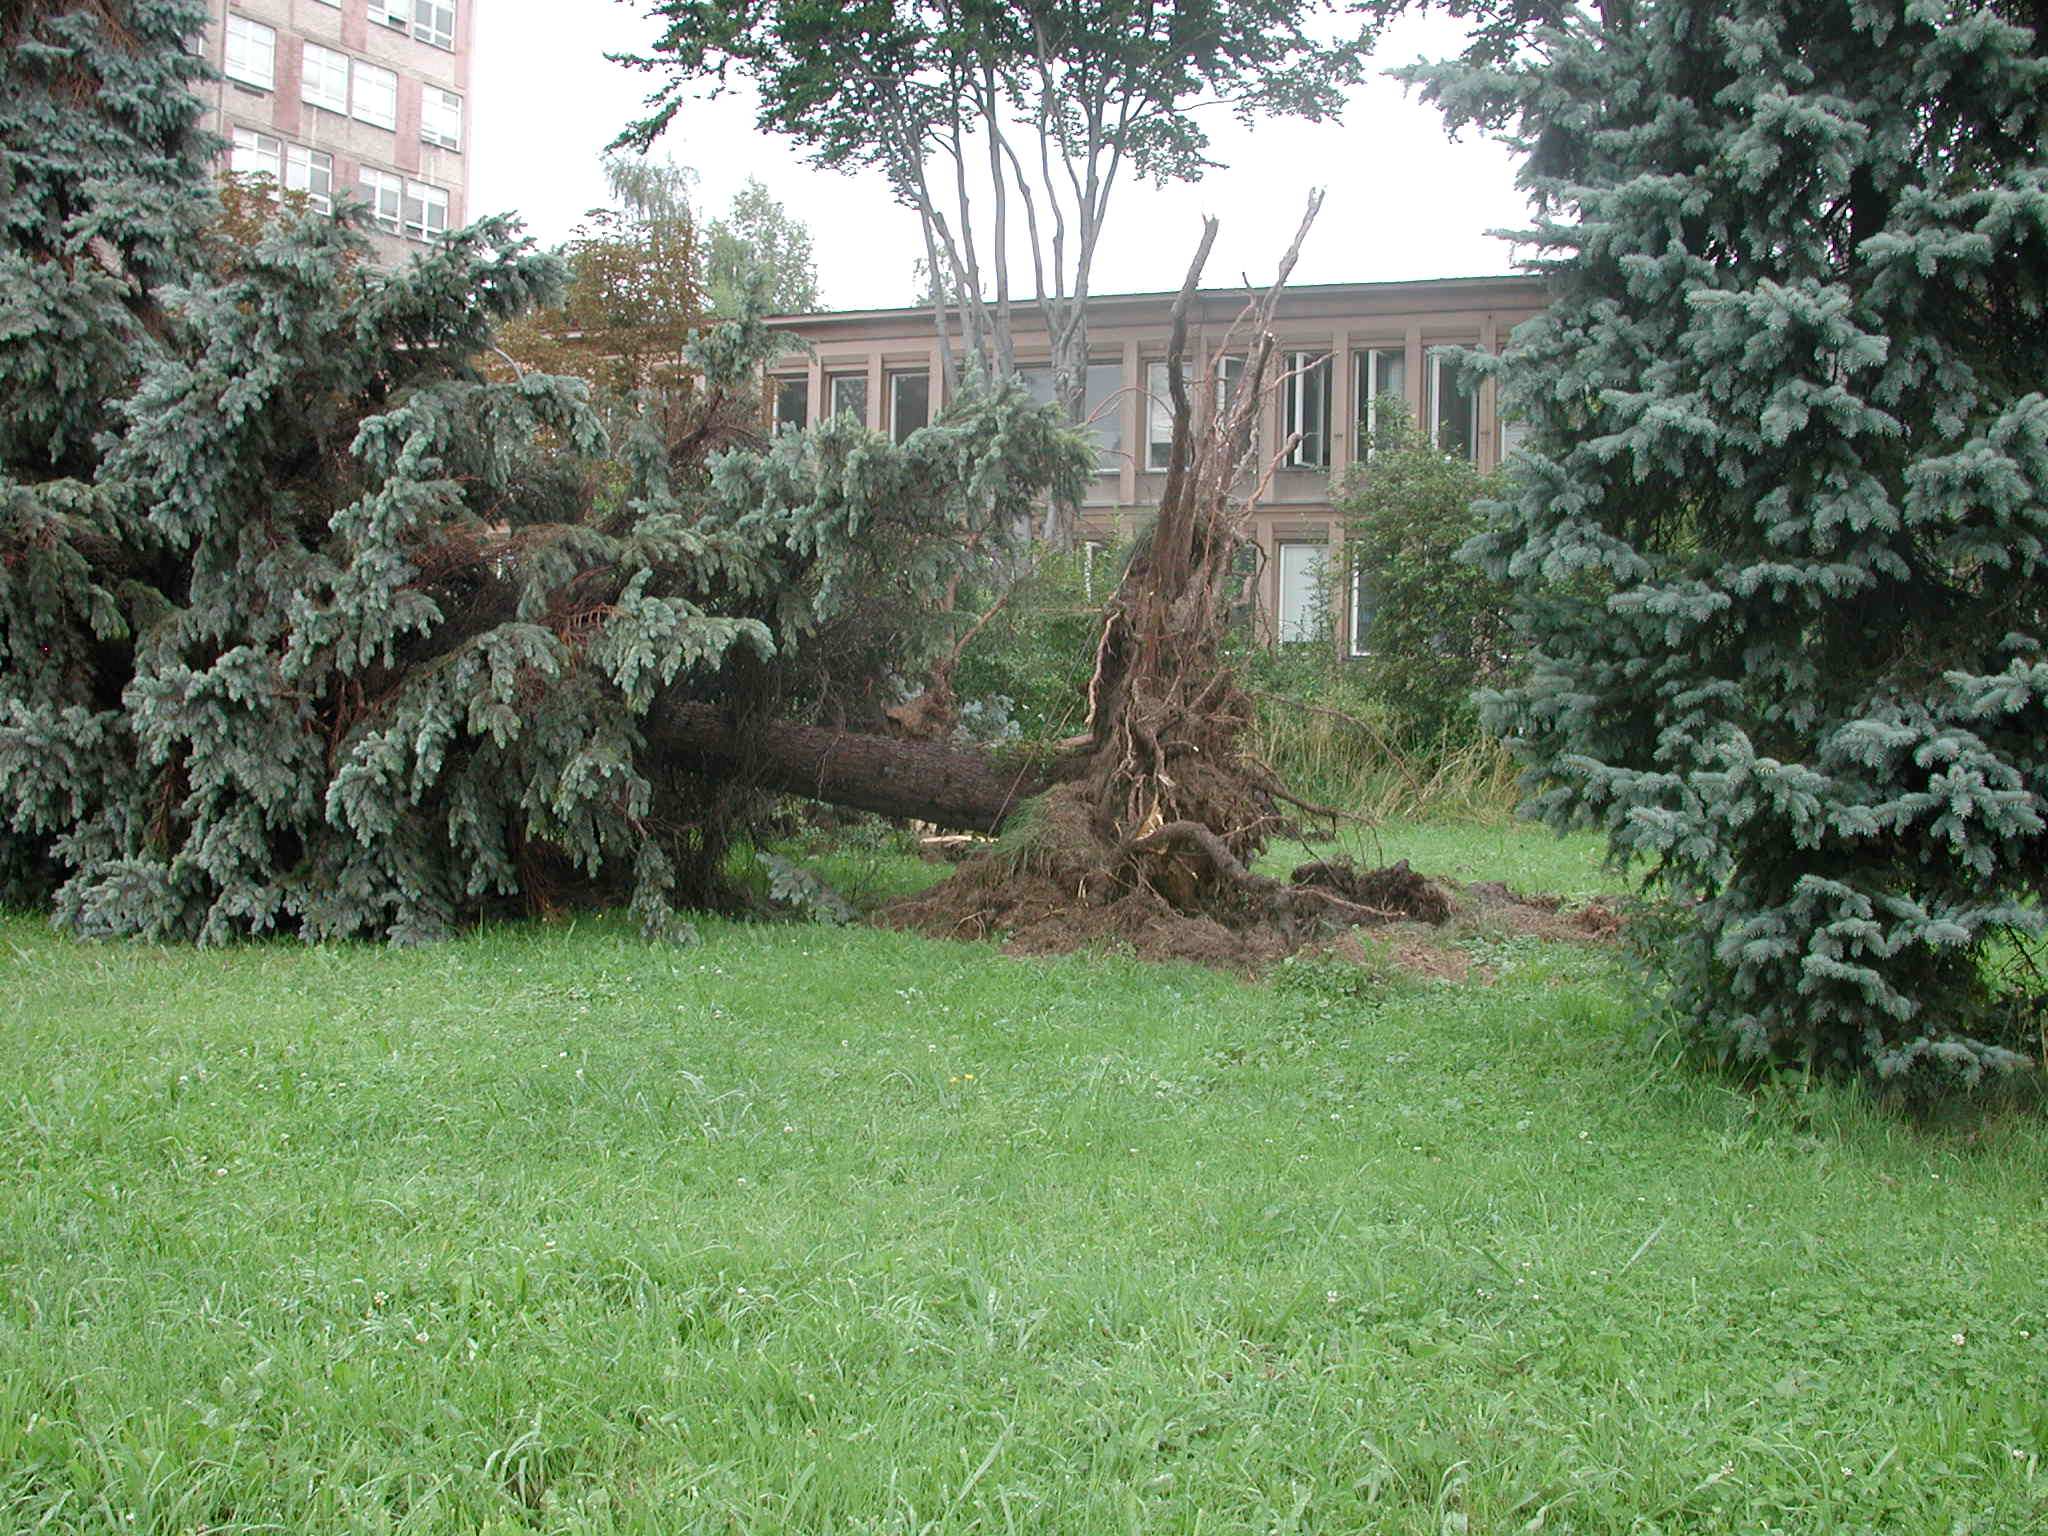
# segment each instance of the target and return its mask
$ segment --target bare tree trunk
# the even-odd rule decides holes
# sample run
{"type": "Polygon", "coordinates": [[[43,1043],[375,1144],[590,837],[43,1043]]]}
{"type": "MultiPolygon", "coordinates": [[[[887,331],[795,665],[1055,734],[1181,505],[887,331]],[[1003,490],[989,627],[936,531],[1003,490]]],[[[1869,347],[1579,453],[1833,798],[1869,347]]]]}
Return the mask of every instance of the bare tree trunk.
{"type": "Polygon", "coordinates": [[[1080,768],[1078,761],[1049,763],[891,736],[776,722],[742,728],[714,705],[687,703],[662,709],[647,727],[650,744],[674,767],[893,817],[922,820],[951,830],[993,833],[1024,803],[1080,768]]]}

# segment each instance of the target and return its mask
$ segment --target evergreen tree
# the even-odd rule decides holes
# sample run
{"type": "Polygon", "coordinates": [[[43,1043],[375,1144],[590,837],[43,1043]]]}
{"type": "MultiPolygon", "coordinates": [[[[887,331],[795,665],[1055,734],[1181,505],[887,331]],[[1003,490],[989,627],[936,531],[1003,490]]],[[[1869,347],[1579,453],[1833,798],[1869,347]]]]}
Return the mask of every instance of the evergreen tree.
{"type": "Polygon", "coordinates": [[[2010,7],[1958,1],[1909,7],[1852,0],[1738,0],[1719,8],[1643,0],[1557,15],[1514,50],[1487,35],[1467,60],[1413,69],[1454,123],[1495,127],[1526,152],[1541,265],[1555,276],[1555,298],[1491,366],[1533,430],[1509,501],[1471,551],[1493,573],[1514,579],[1534,655],[1529,681],[1489,699],[1485,716],[1527,756],[1533,810],[1555,826],[1601,825],[1623,858],[1648,857],[1677,894],[1696,899],[1676,955],[1677,1000],[1700,1040],[1737,1058],[1976,1081],[2019,1064],[2020,1019],[1987,977],[1988,951],[2041,931],[2048,884],[2048,398],[2047,40],[2010,7]]]}
{"type": "MultiPolygon", "coordinates": [[[[74,377],[55,348],[15,347],[6,399],[9,453],[49,461],[41,482],[10,481],[4,589],[7,713],[0,721],[0,815],[74,931],[216,941],[258,932],[422,940],[491,910],[628,898],[652,933],[679,933],[673,901],[714,899],[727,836],[750,802],[727,763],[710,773],[656,742],[678,705],[715,703],[724,719],[835,706],[945,640],[933,600],[1042,495],[1080,484],[1089,452],[1018,388],[975,399],[898,445],[842,421],[767,445],[756,430],[760,369],[780,344],[753,313],[697,337],[685,350],[691,385],[645,397],[609,439],[580,380],[522,370],[487,378],[476,365],[500,324],[562,298],[566,270],[501,219],[480,220],[390,273],[371,266],[360,207],[329,219],[284,209],[249,240],[220,242],[187,284],[137,296],[121,246],[100,257],[88,243],[131,212],[186,231],[209,211],[202,146],[153,184],[56,183],[47,260],[28,235],[10,234],[10,266],[62,297],[86,250],[107,277],[49,323],[94,373],[74,377]]],[[[127,33],[91,91],[59,77],[38,109],[51,139],[96,139],[107,164],[147,160],[153,117],[116,117],[127,87],[186,58],[177,11],[154,35],[127,33]]],[[[9,93],[49,62],[40,44],[9,53],[9,93]]],[[[138,265],[169,244],[136,241],[138,265]]]]}
{"type": "Polygon", "coordinates": [[[219,144],[198,129],[199,99],[191,90],[206,68],[184,45],[204,28],[205,8],[189,0],[132,0],[105,6],[70,0],[26,0],[0,9],[0,276],[0,901],[37,900],[57,879],[56,838],[98,803],[134,756],[119,698],[132,660],[132,636],[164,601],[174,577],[148,524],[95,488],[101,437],[113,423],[112,409],[176,326],[162,305],[166,290],[190,275],[210,207],[205,175],[219,144]]]}

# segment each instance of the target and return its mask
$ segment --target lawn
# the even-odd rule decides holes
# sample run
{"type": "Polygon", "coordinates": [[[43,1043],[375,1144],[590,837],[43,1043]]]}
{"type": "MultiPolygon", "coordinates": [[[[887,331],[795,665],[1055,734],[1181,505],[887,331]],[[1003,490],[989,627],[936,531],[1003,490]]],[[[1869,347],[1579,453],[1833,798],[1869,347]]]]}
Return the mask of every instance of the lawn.
{"type": "MultiPolygon", "coordinates": [[[[1264,986],[1107,956],[1042,962],[872,930],[707,924],[701,948],[651,949],[616,922],[508,926],[416,952],[269,944],[216,952],[75,943],[24,915],[0,919],[0,1528],[9,1531],[1092,1532],[2029,1532],[2048,1524],[2048,1137],[2037,1119],[1918,1129],[1844,1091],[1791,1084],[1749,1096],[1648,1050],[1633,990],[1605,951],[1492,938],[1470,984],[1354,980],[1311,965],[1264,986]]],[[[1379,851],[1434,870],[1586,894],[1604,883],[1587,847],[1528,831],[1423,827],[1383,833],[1379,851]]]]}

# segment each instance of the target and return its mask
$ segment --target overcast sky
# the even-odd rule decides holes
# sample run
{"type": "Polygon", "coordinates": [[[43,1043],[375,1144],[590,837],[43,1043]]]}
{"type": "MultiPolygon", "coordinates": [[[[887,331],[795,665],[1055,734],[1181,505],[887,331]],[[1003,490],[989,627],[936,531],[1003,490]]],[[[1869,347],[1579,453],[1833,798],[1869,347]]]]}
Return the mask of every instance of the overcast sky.
{"type": "MultiPolygon", "coordinates": [[[[1327,187],[1326,203],[1295,275],[1303,283],[1499,274],[1512,270],[1510,247],[1486,231],[1520,225],[1525,215],[1507,152],[1484,140],[1448,141],[1436,112],[1411,100],[1397,83],[1376,76],[1355,91],[1341,124],[1267,122],[1247,131],[1220,113],[1208,125],[1221,166],[1193,185],[1123,185],[1112,204],[1093,283],[1098,294],[1175,287],[1197,240],[1203,213],[1219,215],[1222,229],[1208,269],[1211,285],[1269,276],[1313,186],[1327,187]]],[[[474,146],[469,212],[517,211],[545,243],[559,242],[605,194],[597,160],[603,147],[636,112],[653,78],[610,63],[604,53],[644,49],[654,30],[637,8],[614,0],[481,0],[470,97],[474,146]]],[[[914,214],[893,202],[880,178],[811,169],[783,140],[756,132],[751,103],[736,96],[687,104],[655,152],[696,170],[699,206],[716,214],[750,175],[759,178],[813,233],[824,300],[830,308],[884,307],[912,302],[912,262],[923,252],[914,214]]],[[[1378,67],[1454,51],[1459,32],[1446,18],[1405,22],[1381,45],[1378,67]]]]}

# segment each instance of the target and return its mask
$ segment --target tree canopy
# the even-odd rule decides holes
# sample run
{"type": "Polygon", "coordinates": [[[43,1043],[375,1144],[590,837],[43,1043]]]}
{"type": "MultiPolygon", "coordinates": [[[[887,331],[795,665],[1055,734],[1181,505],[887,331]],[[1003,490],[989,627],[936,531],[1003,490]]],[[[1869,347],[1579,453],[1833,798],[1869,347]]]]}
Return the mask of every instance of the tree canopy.
{"type": "Polygon", "coordinates": [[[203,63],[182,45],[204,25],[204,7],[182,0],[135,0],[120,10],[32,1],[0,11],[6,89],[0,93],[0,900],[36,899],[59,878],[59,841],[122,774],[136,750],[120,702],[140,630],[177,592],[176,575],[142,509],[95,484],[104,436],[118,424],[117,406],[148,363],[183,332],[166,296],[196,273],[211,205],[206,172],[219,143],[198,128],[203,63]]]}
{"type": "Polygon", "coordinates": [[[813,312],[821,305],[811,233],[805,224],[791,215],[760,180],[750,177],[734,198],[725,216],[708,221],[702,236],[702,269],[707,297],[713,313],[728,316],[738,314],[750,296],[771,315],[813,312]]]}
{"type": "Polygon", "coordinates": [[[1646,858],[1688,908],[1677,950],[1678,1007],[1697,1041],[1751,1064],[1786,1060],[1972,1082],[2016,1064],[2030,1025],[2019,988],[2000,984],[1997,956],[2041,933],[2048,880],[2048,415],[2048,158],[2048,38],[2006,6],[1960,3],[1899,9],[1838,0],[1746,0],[1714,9],[1653,0],[1556,15],[1511,44],[1505,31],[1465,60],[1410,70],[1456,124],[1491,127],[1521,149],[1537,217],[1528,239],[1555,295],[1490,366],[1531,431],[1509,498],[1472,551],[1491,573],[1513,580],[1532,656],[1528,681],[1489,698],[1485,717],[1526,756],[1532,809],[1556,826],[1599,825],[1621,858],[1646,858]]]}
{"type": "MultiPolygon", "coordinates": [[[[899,444],[843,421],[769,443],[759,431],[759,370],[780,345],[752,308],[682,345],[686,386],[643,393],[624,380],[602,420],[585,381],[520,367],[481,369],[504,323],[564,301],[567,268],[502,218],[480,220],[391,271],[374,266],[359,206],[328,217],[284,208],[233,240],[210,240],[209,142],[193,133],[196,10],[139,0],[115,28],[102,7],[30,19],[6,54],[5,352],[8,460],[0,497],[0,804],[10,897],[45,899],[75,931],[217,941],[265,931],[423,940],[487,912],[628,900],[652,934],[682,933],[673,904],[719,900],[727,835],[754,805],[740,734],[764,715],[880,722],[890,676],[951,642],[933,595],[983,563],[1040,496],[1078,483],[1087,450],[1019,387],[975,397],[899,444]],[[714,762],[677,723],[714,704],[721,748],[714,762]]],[[[688,313],[687,264],[611,247],[587,299],[608,323],[688,313]]],[[[627,248],[674,214],[643,186],[639,226],[606,239],[627,248]]]]}
{"type": "Polygon", "coordinates": [[[1194,180],[1212,166],[1204,112],[1322,119],[1341,109],[1344,87],[1358,79],[1368,34],[1338,25],[1346,9],[1332,0],[1104,0],[1057,5],[1038,0],[895,0],[827,7],[790,0],[742,8],[693,0],[654,0],[646,9],[663,27],[651,51],[628,60],[660,76],[646,114],[621,139],[644,148],[660,136],[692,92],[743,80],[758,93],[761,130],[788,137],[821,167],[876,169],[920,220],[927,271],[942,275],[933,320],[950,379],[972,358],[997,377],[1014,371],[1013,304],[1035,304],[1051,334],[1055,391],[1071,422],[1083,420],[1088,351],[1086,302],[1114,191],[1126,181],[1194,180]],[[1012,248],[1021,234],[1030,280],[1012,280],[1012,248]]]}

